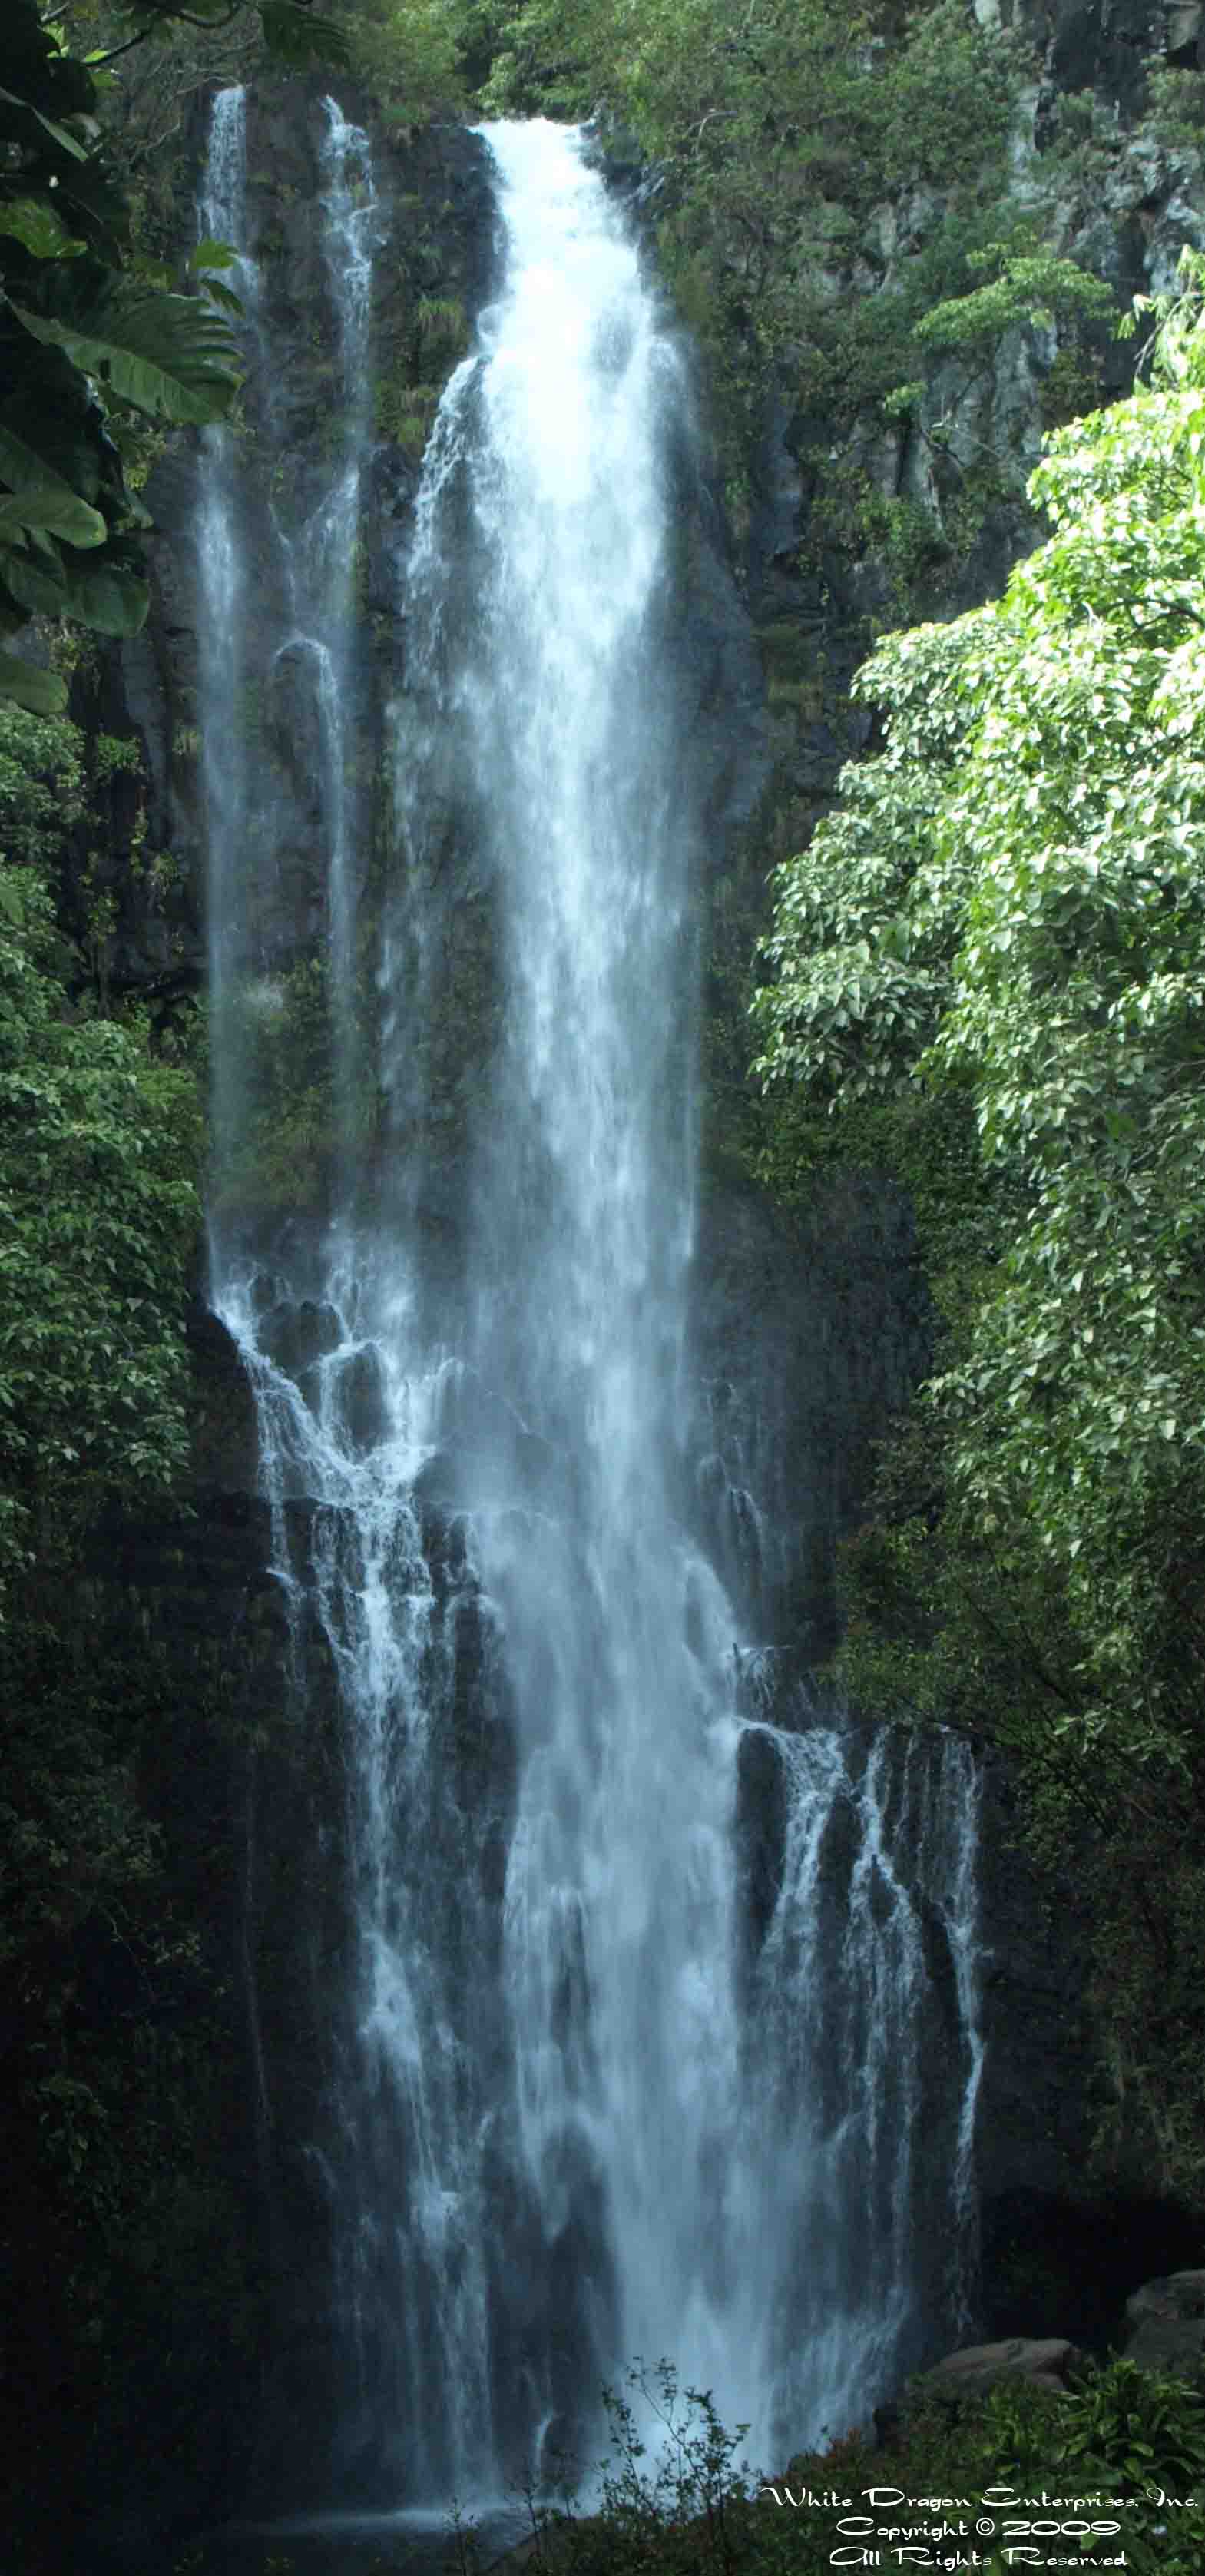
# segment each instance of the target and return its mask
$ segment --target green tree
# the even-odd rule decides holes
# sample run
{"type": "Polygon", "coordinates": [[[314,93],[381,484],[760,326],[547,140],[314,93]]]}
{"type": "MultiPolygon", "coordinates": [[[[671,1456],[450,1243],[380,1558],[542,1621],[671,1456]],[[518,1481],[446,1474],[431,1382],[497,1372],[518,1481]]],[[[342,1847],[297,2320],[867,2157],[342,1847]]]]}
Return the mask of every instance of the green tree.
{"type": "Polygon", "coordinates": [[[1078,1705],[1057,1720],[1088,1744],[1104,1734],[1132,1760],[1183,1764],[1199,1722],[1205,1641],[1197,1574],[1205,1510],[1205,1108],[1200,1080],[1205,1002],[1205,658],[1200,536],[1205,498],[1205,332],[1200,264],[1190,262],[1186,294],[1164,322],[1150,380],[1127,402],[1054,435],[1029,490],[1054,533],[1012,576],[1005,598],[951,624],[887,638],[857,682],[884,722],[883,752],[843,774],[840,804],[805,854],[779,870],[777,919],[765,949],[776,976],[757,996],[764,1080],[801,1082],[835,1111],[914,1096],[967,1103],[979,1134],[981,1200],[995,1211],[997,1260],[976,1284],[961,1335],[928,1391],[951,1500],[969,1532],[1020,1539],[1062,1588],[1083,1647],[1078,1705]]]}

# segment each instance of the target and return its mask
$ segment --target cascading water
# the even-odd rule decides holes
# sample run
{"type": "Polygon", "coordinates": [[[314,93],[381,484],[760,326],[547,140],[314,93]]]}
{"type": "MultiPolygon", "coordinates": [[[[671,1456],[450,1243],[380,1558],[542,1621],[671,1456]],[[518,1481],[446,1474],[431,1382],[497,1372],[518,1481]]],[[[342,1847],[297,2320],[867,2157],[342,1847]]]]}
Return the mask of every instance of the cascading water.
{"type": "MultiPolygon", "coordinates": [[[[245,1077],[238,1027],[229,1005],[241,979],[244,915],[237,875],[249,796],[243,732],[238,720],[245,621],[246,550],[239,518],[237,476],[230,430],[215,426],[202,433],[198,505],[199,697],[205,720],[202,735],[202,769],[208,828],[209,882],[208,929],[209,994],[213,1023],[212,1116],[216,1157],[225,1162],[239,1127],[245,1077]]],[[[220,93],[214,102],[207,167],[198,210],[199,236],[243,247],[246,240],[246,94],[241,86],[220,93]]],[[[246,311],[254,314],[255,271],[244,253],[238,261],[238,286],[246,311]]]]}
{"type": "Polygon", "coordinates": [[[780,2423],[842,2431],[865,2416],[868,2390],[889,2388],[916,2349],[918,2293],[942,2291],[951,2328],[968,2325],[975,2250],[973,2177],[968,2157],[982,2068],[975,1981],[978,1958],[976,1864],[979,1782],[969,1749],[953,1737],[908,1740],[815,1718],[795,1734],[749,1725],[743,1747],[759,1784],[758,1812],[777,1814],[778,1853],[763,1937],[750,1966],[746,2007],[746,2117],[770,2152],[750,2157],[757,2314],[768,2321],[766,2369],[780,2423]],[[944,2280],[932,2256],[944,2248],[944,2280]]]}
{"type": "MultiPolygon", "coordinates": [[[[696,801],[683,744],[684,639],[673,478],[692,435],[685,368],[627,228],[575,134],[542,124],[487,128],[505,252],[500,290],[440,405],[402,573],[404,680],[395,708],[397,853],[379,924],[379,1074],[387,1140],[363,1191],[345,1170],[326,1234],[261,1245],[216,1221],[213,1299],[238,1337],[255,1387],[277,1569],[293,1609],[300,1695],[304,1604],[324,1637],[346,1728],[347,1967],[316,2150],[332,2200],[342,2390],[336,2468],[382,2500],[462,2490],[591,2439],[600,2385],[636,2353],[670,2355],[767,2458],[857,2414],[922,2337],[925,2297],[950,2300],[950,2266],[920,2240],[968,2236],[974,2096],[973,1776],[956,1745],[896,1750],[797,1709],[798,1733],[758,1713],[749,1598],[732,1594],[753,1502],[713,1563],[688,1438],[688,1294],[693,1241],[696,801]],[[456,1240],[437,1240],[421,1214],[442,1139],[430,981],[449,831],[470,843],[488,934],[493,1060],[468,1122],[456,1240]],[[916,2150],[920,2120],[946,2144],[944,2175],[916,2150]],[[928,2014],[940,2082],[917,2057],[928,2014]]],[[[336,307],[345,432],[325,489],[283,549],[281,656],[304,647],[321,671],[312,729],[323,771],[333,1109],[346,1163],[355,1136],[356,816],[344,715],[368,422],[355,390],[368,346],[375,211],[365,142],[328,100],[321,158],[325,258],[336,307]]],[[[202,466],[205,724],[236,681],[244,574],[229,460],[214,446],[202,466]]],[[[232,985],[255,982],[253,892],[229,862],[243,774],[215,771],[209,800],[217,1031],[238,1025],[232,985]]],[[[216,102],[205,220],[242,246],[237,92],[216,102]]],[[[218,1076],[219,1154],[260,1114],[250,1055],[233,1048],[218,1076]]]]}

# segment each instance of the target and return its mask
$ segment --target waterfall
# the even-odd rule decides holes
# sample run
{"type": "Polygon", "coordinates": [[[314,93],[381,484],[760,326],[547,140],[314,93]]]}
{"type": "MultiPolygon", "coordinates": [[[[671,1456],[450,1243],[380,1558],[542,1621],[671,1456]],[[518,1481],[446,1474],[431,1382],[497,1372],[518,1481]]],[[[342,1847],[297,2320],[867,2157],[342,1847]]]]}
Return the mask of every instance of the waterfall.
{"type": "Polygon", "coordinates": [[[840,2434],[864,2417],[868,2389],[888,2389],[917,2357],[919,2308],[926,2295],[957,2331],[971,2324],[975,2207],[969,2152],[982,2063],[976,1995],[978,1774],[967,1745],[951,1736],[907,1740],[818,1718],[795,1734],[749,1725],[744,1754],[779,1808],[779,1872],[763,1940],[751,1965],[747,2009],[746,2119],[772,2153],[749,2159],[758,2217],[750,2238],[759,2249],[756,2309],[771,2320],[769,2373],[780,2418],[840,2434]]]}
{"type": "MultiPolygon", "coordinates": [[[[923,2344],[926,2313],[955,2309],[970,2254],[975,2085],[974,1776],[959,1746],[866,1738],[805,1704],[758,1706],[756,1625],[778,1556],[752,1496],[695,1447],[688,1311],[695,1228],[695,1041],[701,820],[683,742],[689,638],[674,480],[694,441],[688,366],[628,226],[576,133],[540,123],[486,127],[502,238],[499,287],[441,401],[397,574],[400,618],[392,697],[393,845],[387,885],[367,904],[348,702],[357,684],[355,590],[371,432],[365,399],[379,212],[366,140],[328,99],[316,162],[341,399],[338,434],[290,527],[272,506],[279,630],[263,660],[308,668],[327,886],[321,949],[338,1172],[321,1225],[214,1221],[212,1298],[239,1341],[255,1391],[275,1568],[290,1610],[298,1714],[314,1696],[313,1639],[339,1713],[343,1802],[310,1866],[339,1872],[343,1926],[329,1980],[330,2044],[312,2147],[330,2191],[339,2396],[331,2475],[379,2501],[462,2492],[597,2446],[599,2388],[633,2355],[669,2355],[766,2460],[856,2416],[923,2344]],[[447,1077],[447,849],[467,852],[489,1070],[466,1105],[447,1077]],[[380,1128],[363,1148],[364,1097],[373,1090],[380,1128]]],[[[257,790],[222,742],[244,671],[248,565],[233,460],[216,439],[203,450],[199,515],[219,1157],[241,1170],[265,1106],[245,1015],[263,983],[255,869],[231,864],[257,790]]],[[[242,93],[215,102],[204,220],[245,250],[242,93]]],[[[271,315],[256,299],[252,353],[271,376],[271,315]]]]}
{"type": "MultiPolygon", "coordinates": [[[[213,1045],[211,1106],[215,1159],[224,1164],[238,1130],[245,1082],[239,1027],[232,1003],[244,964],[240,951],[245,911],[238,878],[249,788],[240,703],[244,674],[246,547],[240,516],[234,444],[229,428],[215,425],[202,432],[198,482],[198,626],[202,780],[208,839],[208,977],[213,1045]]],[[[246,94],[241,85],[220,93],[214,101],[207,164],[198,209],[198,239],[220,239],[241,251],[233,282],[247,313],[255,314],[255,272],[246,255],[246,94]]]]}

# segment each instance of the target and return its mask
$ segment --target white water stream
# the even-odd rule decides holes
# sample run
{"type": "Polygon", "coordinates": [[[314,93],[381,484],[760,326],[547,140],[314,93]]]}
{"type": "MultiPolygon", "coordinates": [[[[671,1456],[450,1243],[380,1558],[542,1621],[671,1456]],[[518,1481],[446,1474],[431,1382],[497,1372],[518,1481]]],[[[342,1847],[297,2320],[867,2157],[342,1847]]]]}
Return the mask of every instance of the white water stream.
{"type": "MultiPolygon", "coordinates": [[[[798,1734],[769,1726],[737,1694],[754,1636],[688,1527],[687,1295],[694,1236],[695,833],[676,709],[669,443],[691,436],[682,355],[625,221],[573,132],[541,124],[487,128],[505,249],[498,295],[442,399],[401,579],[409,685],[396,714],[399,839],[380,948],[380,1082],[394,1121],[390,1215],[358,1220],[354,1169],[327,1237],[294,1264],[215,1240],[213,1300],[240,1342],[255,1386],[277,1569],[292,1603],[315,1602],[345,1712],[350,1969],[337,2009],[322,2160],[336,2208],[335,2314],[346,2378],[337,2456],[381,2500],[483,2487],[567,2444],[595,2457],[599,2388],[633,2356],[669,2356],[767,2460],[861,2414],[923,2331],[924,2227],[967,2238],[975,2087],[974,1773],[958,1745],[876,1746],[801,1707],[798,1734]],[[434,1292],[407,1153],[431,1156],[427,958],[435,935],[430,846],[453,768],[494,912],[500,1038],[462,1163],[464,1266],[455,1295],[434,1292]],[[754,1942],[737,1812],[745,1754],[777,1816],[777,1861],[754,1942]],[[945,2066],[947,2170],[921,2175],[927,2049],[945,2066]],[[948,1962],[945,2040],[939,2035],[938,1957],[948,1962]]],[[[319,664],[314,739],[328,857],[327,973],[338,1118],[351,1155],[358,863],[344,708],[354,639],[351,578],[370,426],[356,391],[369,342],[377,209],[365,139],[327,102],[321,217],[345,383],[345,436],[321,507],[281,549],[292,622],[278,644],[319,664]]],[[[245,590],[233,458],[217,437],[204,449],[199,527],[219,1152],[233,1152],[256,1106],[237,1041],[239,991],[254,972],[254,873],[237,865],[251,787],[221,743],[242,671],[245,590]]],[[[243,249],[242,92],[216,101],[203,221],[243,249]]],[[[252,359],[271,369],[271,320],[256,297],[252,359]]]]}

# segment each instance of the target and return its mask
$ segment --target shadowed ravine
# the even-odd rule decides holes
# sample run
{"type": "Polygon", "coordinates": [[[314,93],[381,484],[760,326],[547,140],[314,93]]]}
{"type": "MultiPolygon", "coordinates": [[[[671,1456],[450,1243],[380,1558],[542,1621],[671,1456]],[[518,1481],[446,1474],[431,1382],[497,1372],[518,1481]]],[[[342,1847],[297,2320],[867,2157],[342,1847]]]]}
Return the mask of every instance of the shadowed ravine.
{"type": "MultiPolygon", "coordinates": [[[[257,1113],[253,1019],[278,1007],[257,926],[275,826],[234,737],[247,566],[233,441],[208,433],[199,520],[216,1079],[212,1300],[239,1341],[255,1390],[276,1568],[293,1612],[298,1722],[315,1622],[335,1674],[344,1731],[345,1808],[330,1826],[347,1934],[311,2158],[331,2207],[338,2420],[331,2428],[330,2493],[377,2505],[493,2490],[565,2449],[597,2457],[599,2388],[634,2355],[670,2355],[764,2459],[861,2414],[965,2294],[971,2239],[976,2020],[973,1766],[954,1739],[901,1744],[816,1715],[800,1688],[762,1695],[754,1560],[771,1541],[740,1494],[722,1580],[705,1539],[717,1461],[694,1454],[689,1292],[695,1245],[695,1068],[702,819],[690,769],[676,477],[695,440],[689,365],[624,219],[574,133],[542,124],[489,127],[502,243],[497,294],[442,398],[397,584],[405,676],[391,715],[396,784],[384,893],[368,916],[350,698],[359,643],[352,568],[372,434],[361,385],[382,233],[366,139],[327,101],[321,215],[345,399],[324,485],[274,531],[283,656],[302,676],[329,863],[323,976],[340,1179],[323,1225],[258,1231],[232,1187],[257,1113]],[[448,833],[470,846],[489,908],[497,1034],[464,1151],[456,1234],[435,1239],[424,1215],[439,1138],[432,962],[448,833]],[[383,1133],[365,1147],[365,1093],[383,1102],[383,1133]]],[[[242,93],[215,102],[202,226],[246,247],[242,93]]],[[[271,425],[271,299],[243,259],[248,367],[271,425]]]]}

